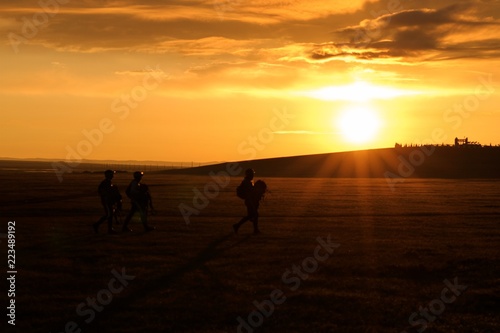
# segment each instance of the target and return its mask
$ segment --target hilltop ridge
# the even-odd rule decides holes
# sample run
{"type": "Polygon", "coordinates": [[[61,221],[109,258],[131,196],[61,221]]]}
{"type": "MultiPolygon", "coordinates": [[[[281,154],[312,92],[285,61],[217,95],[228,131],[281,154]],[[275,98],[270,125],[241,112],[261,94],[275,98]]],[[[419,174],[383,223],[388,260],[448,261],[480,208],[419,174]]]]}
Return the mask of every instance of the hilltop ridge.
{"type": "MultiPolygon", "coordinates": [[[[270,177],[295,177],[344,178],[395,178],[399,177],[430,178],[500,178],[500,147],[496,146],[406,146],[396,145],[396,147],[344,152],[329,153],[262,159],[257,160],[232,162],[237,164],[243,170],[247,168],[254,168],[259,176],[270,177]]],[[[170,174],[183,174],[204,175],[225,170],[230,162],[191,168],[163,171],[170,174]]]]}

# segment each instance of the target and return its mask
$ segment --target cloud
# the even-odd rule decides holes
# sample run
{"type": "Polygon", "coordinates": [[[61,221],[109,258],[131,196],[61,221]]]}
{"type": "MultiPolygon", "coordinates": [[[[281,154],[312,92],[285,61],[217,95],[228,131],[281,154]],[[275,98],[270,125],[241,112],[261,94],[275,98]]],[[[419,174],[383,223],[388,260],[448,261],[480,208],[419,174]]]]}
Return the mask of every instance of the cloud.
{"type": "MultiPolygon", "coordinates": [[[[11,76],[22,76],[22,82],[42,69],[34,68],[28,71],[21,61],[29,56],[53,52],[55,59],[67,65],[68,74],[107,83],[115,92],[128,79],[141,75],[137,68],[158,64],[170,75],[169,89],[174,95],[179,91],[206,90],[212,93],[211,87],[226,91],[247,92],[254,94],[270,93],[281,96],[280,90],[300,90],[313,87],[352,83],[356,79],[351,76],[350,67],[369,64],[383,65],[375,69],[393,72],[392,64],[414,65],[426,60],[439,61],[470,58],[498,58],[500,52],[498,30],[498,1],[475,2],[467,1],[438,8],[413,8],[408,1],[394,13],[385,10],[389,1],[345,0],[333,3],[321,0],[301,1],[287,0],[175,0],[159,4],[157,0],[133,1],[107,1],[87,0],[61,5],[56,14],[50,17],[48,23],[38,27],[38,34],[19,47],[24,57],[16,58],[17,70],[9,72],[11,76]],[[85,69],[85,73],[77,72],[78,65],[85,69]]],[[[20,0],[13,4],[0,3],[0,12],[7,18],[0,22],[0,34],[21,33],[23,18],[30,19],[41,10],[36,1],[20,0]]],[[[420,75],[421,68],[418,72],[399,67],[400,80],[420,75]]],[[[85,81],[74,86],[86,86],[93,90],[93,85],[85,81]]],[[[433,2],[423,1],[429,6],[435,6],[433,2]]]]}
{"type": "Polygon", "coordinates": [[[492,17],[481,17],[473,5],[474,1],[469,1],[452,5],[439,9],[417,9],[403,10],[396,13],[388,14],[369,20],[365,20],[354,26],[344,27],[333,32],[333,41],[316,45],[309,56],[312,60],[322,61],[335,59],[364,61],[371,60],[385,60],[389,59],[407,62],[430,60],[440,60],[462,58],[473,58],[494,57],[498,56],[499,38],[485,38],[491,30],[497,31],[500,26],[500,21],[492,17]],[[467,37],[468,42],[462,41],[467,37]]]}
{"type": "Polygon", "coordinates": [[[39,45],[60,51],[81,52],[100,52],[118,50],[135,50],[136,46],[148,51],[154,50],[157,45],[162,50],[162,43],[174,40],[180,41],[216,37],[245,40],[254,39],[277,38],[301,33],[304,29],[303,23],[341,13],[352,13],[361,9],[369,0],[340,0],[333,4],[320,0],[301,1],[295,0],[193,0],[185,1],[175,0],[164,3],[150,0],[141,2],[129,0],[104,2],[92,0],[70,2],[53,7],[44,7],[38,2],[20,0],[13,4],[0,3],[0,13],[5,17],[10,17],[0,22],[0,33],[13,33],[23,36],[26,26],[26,22],[35,23],[37,32],[36,36],[27,40],[27,44],[39,45]],[[39,25],[35,22],[47,21],[39,25]]]}

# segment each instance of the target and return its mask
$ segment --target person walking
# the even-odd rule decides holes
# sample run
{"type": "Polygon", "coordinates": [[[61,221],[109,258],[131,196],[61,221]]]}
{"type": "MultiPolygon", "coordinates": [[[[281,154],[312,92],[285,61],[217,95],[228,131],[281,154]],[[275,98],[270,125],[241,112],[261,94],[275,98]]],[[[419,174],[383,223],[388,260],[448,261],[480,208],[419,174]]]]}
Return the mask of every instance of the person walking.
{"type": "Polygon", "coordinates": [[[233,225],[233,229],[235,233],[238,233],[239,228],[247,221],[252,221],[253,225],[253,229],[254,234],[259,234],[260,232],[258,225],[259,214],[258,212],[260,201],[263,197],[267,189],[267,186],[264,181],[258,180],[254,186],[253,179],[256,172],[252,169],[247,169],[245,172],[245,176],[241,183],[237,189],[237,195],[244,200],[245,205],[247,209],[247,215],[242,218],[239,222],[233,225]]]}
{"type": "Polygon", "coordinates": [[[104,172],[105,178],[98,186],[98,191],[105,214],[97,222],[93,224],[94,233],[98,233],[99,226],[105,221],[107,220],[108,226],[108,234],[114,234],[116,233],[112,226],[114,217],[122,208],[122,197],[119,191],[117,186],[112,183],[115,171],[111,170],[107,170],[104,172]]]}
{"type": "Polygon", "coordinates": [[[128,232],[132,231],[128,226],[129,222],[138,211],[145,231],[150,231],[155,230],[155,227],[148,225],[147,216],[148,218],[148,205],[152,205],[152,201],[148,189],[146,185],[141,183],[144,173],[140,171],[136,171],[133,175],[133,179],[127,188],[126,193],[131,201],[131,209],[128,215],[126,217],[122,229],[123,232],[128,232]]]}
{"type": "Polygon", "coordinates": [[[140,189],[142,193],[142,196],[141,200],[143,200],[143,205],[147,210],[149,216],[149,214],[153,216],[156,215],[156,211],[153,205],[152,197],[149,191],[149,188],[147,184],[141,183],[140,185],[140,189]]]}

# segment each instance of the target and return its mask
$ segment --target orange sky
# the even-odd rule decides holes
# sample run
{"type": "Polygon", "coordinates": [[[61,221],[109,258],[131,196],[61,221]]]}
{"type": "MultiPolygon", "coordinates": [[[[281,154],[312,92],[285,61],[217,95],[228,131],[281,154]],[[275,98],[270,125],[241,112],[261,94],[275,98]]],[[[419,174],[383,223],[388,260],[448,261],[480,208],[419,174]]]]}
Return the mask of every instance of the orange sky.
{"type": "Polygon", "coordinates": [[[239,160],[392,146],[396,143],[452,143],[456,136],[487,144],[500,144],[500,85],[500,2],[483,0],[463,1],[356,0],[342,1],[259,1],[230,0],[154,1],[73,1],[63,0],[21,1],[0,4],[0,35],[4,36],[0,49],[0,89],[2,134],[0,157],[86,159],[195,161],[239,160]]]}

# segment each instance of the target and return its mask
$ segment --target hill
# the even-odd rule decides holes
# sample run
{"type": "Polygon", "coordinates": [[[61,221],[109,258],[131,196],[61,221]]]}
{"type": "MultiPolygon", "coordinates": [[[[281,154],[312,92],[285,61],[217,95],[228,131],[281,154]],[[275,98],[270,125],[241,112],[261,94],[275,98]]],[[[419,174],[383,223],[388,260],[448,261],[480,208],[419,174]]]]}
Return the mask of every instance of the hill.
{"type": "MultiPolygon", "coordinates": [[[[430,146],[400,147],[344,152],[296,156],[235,162],[240,169],[254,168],[259,176],[270,177],[308,177],[331,178],[406,178],[410,177],[419,178],[500,178],[500,147],[496,146],[430,146]]],[[[227,169],[229,163],[220,163],[220,164],[175,170],[163,171],[170,174],[206,175],[212,172],[219,172],[227,169]]]]}

